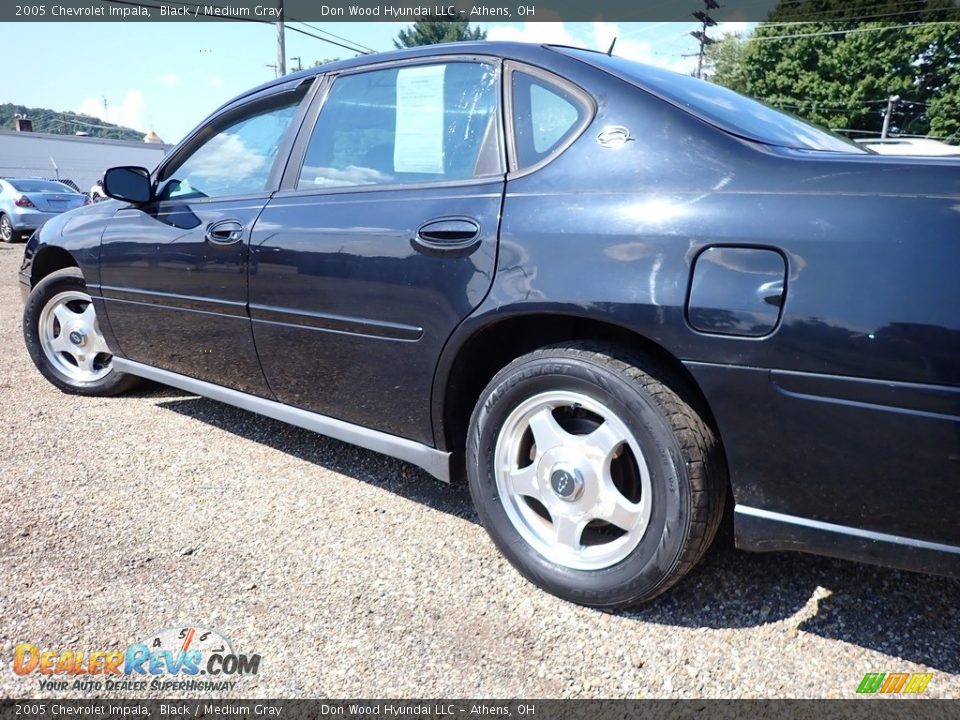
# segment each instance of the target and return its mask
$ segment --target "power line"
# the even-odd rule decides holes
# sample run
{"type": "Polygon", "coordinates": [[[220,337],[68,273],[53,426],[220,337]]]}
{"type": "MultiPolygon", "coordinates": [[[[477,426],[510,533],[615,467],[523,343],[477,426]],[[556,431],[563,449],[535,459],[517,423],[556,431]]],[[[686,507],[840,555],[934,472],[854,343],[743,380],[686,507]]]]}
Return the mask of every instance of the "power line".
{"type": "MultiPolygon", "coordinates": [[[[375,51],[360,44],[330,32],[322,30],[289,15],[283,15],[291,22],[297,22],[312,29],[330,36],[350,45],[350,47],[334,42],[291,26],[287,24],[289,29],[307,36],[327,42],[360,54],[369,54],[375,51]]],[[[203,3],[186,0],[179,2],[175,0],[164,0],[165,2],[183,6],[202,7],[212,7],[227,14],[230,9],[222,6],[213,6],[203,3]]],[[[274,21],[245,18],[228,14],[215,16],[227,19],[238,19],[257,22],[265,24],[273,24],[274,21]]]]}
{"type": "Polygon", "coordinates": [[[47,119],[47,122],[55,122],[67,125],[73,125],[92,128],[110,130],[126,130],[127,128],[115,125],[107,125],[92,123],[76,120],[69,120],[65,118],[57,117],[52,117],[47,119]]]}
{"type": "Polygon", "coordinates": [[[368,53],[372,53],[376,52],[375,50],[359,43],[349,40],[331,32],[319,28],[304,21],[290,17],[290,21],[297,22],[315,31],[354,45],[359,48],[361,48],[368,53]]]}
{"type": "MultiPolygon", "coordinates": [[[[202,5],[205,7],[210,7],[224,10],[224,14],[206,15],[205,17],[217,20],[234,20],[259,24],[274,25],[273,21],[227,14],[228,9],[217,6],[202,5]]],[[[358,54],[368,54],[370,53],[350,46],[292,26],[288,26],[290,30],[301,34],[342,48],[358,54]]],[[[159,10],[163,5],[159,5],[149,4],[132,0],[99,0],[105,3],[145,8],[159,10]]],[[[201,7],[200,3],[171,0],[163,0],[164,5],[175,5],[182,7],[201,7]]]]}

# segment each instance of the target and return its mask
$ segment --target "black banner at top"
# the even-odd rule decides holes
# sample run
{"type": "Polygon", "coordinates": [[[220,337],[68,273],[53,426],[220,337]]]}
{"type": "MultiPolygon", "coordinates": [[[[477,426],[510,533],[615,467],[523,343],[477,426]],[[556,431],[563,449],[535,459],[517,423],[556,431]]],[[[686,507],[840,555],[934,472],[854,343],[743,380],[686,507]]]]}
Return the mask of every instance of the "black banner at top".
{"type": "MultiPolygon", "coordinates": [[[[691,11],[708,12],[715,22],[736,21],[763,21],[779,0],[673,0],[666,2],[662,0],[445,0],[438,2],[423,0],[221,0],[214,2],[180,0],[5,0],[0,5],[0,22],[59,22],[188,22],[211,21],[261,22],[296,21],[355,22],[413,22],[420,19],[467,20],[475,22],[638,21],[691,21],[691,11]]],[[[798,0],[788,0],[795,6],[798,0]]]]}

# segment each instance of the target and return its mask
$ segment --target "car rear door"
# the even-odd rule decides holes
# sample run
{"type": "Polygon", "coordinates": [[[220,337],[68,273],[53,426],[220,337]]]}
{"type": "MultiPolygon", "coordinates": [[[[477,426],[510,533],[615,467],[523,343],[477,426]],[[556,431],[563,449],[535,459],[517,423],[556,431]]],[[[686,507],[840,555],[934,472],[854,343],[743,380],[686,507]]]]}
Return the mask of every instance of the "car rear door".
{"type": "Polygon", "coordinates": [[[261,94],[231,108],[202,127],[159,171],[156,200],[146,205],[120,207],[108,224],[101,243],[101,287],[107,316],[121,353],[128,359],[258,395],[270,396],[254,347],[247,307],[247,275],[250,233],[272,191],[276,189],[298,125],[306,106],[306,88],[301,85],[261,94]]]}
{"type": "Polygon", "coordinates": [[[250,306],[254,337],[265,374],[279,401],[426,443],[433,443],[429,409],[433,376],[442,347],[456,326],[483,300],[493,280],[504,179],[499,60],[479,57],[444,57],[348,71],[329,78],[302,130],[279,192],[270,200],[255,227],[251,241],[250,306]]]}

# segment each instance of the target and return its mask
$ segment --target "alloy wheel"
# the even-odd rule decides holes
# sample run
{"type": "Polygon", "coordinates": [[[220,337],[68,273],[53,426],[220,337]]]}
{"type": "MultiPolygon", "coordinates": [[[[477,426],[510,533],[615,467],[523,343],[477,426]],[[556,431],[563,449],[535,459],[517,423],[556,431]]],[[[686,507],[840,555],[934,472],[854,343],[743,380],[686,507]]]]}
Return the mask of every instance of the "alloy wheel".
{"type": "Polygon", "coordinates": [[[57,294],[44,306],[39,319],[39,337],[43,351],[49,361],[60,373],[77,382],[91,382],[101,379],[110,372],[112,356],[100,331],[91,297],[81,291],[69,290],[57,294]]]}
{"type": "Polygon", "coordinates": [[[0,217],[0,238],[4,242],[12,242],[14,233],[12,225],[9,219],[5,214],[0,217]]]}
{"type": "Polygon", "coordinates": [[[650,473],[638,443],[624,422],[611,409],[579,392],[557,391],[535,395],[515,407],[502,426],[495,448],[495,475],[499,497],[512,524],[526,542],[551,562],[576,570],[602,570],[627,558],[642,540],[650,520],[652,495],[650,473]]]}

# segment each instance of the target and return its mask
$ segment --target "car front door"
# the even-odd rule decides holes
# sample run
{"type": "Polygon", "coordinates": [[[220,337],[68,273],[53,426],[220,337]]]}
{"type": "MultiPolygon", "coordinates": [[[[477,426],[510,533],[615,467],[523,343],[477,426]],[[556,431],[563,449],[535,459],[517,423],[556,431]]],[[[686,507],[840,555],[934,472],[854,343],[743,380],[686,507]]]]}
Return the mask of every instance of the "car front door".
{"type": "Polygon", "coordinates": [[[299,88],[259,97],[228,110],[204,126],[158,172],[155,200],[146,205],[121,207],[107,225],[101,243],[101,288],[107,317],[120,352],[130,360],[259,395],[270,395],[254,349],[247,306],[247,275],[250,232],[279,179],[290,148],[306,90],[299,88]]]}
{"type": "Polygon", "coordinates": [[[504,177],[499,61],[473,58],[444,58],[348,72],[329,78],[298,139],[280,191],[270,200],[256,225],[251,242],[250,307],[254,335],[265,375],[279,400],[320,413],[426,443],[433,443],[429,411],[432,381],[438,357],[452,330],[483,300],[493,280],[504,177]]]}

